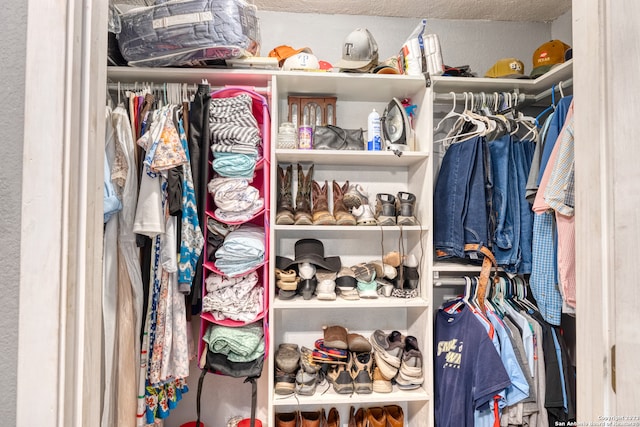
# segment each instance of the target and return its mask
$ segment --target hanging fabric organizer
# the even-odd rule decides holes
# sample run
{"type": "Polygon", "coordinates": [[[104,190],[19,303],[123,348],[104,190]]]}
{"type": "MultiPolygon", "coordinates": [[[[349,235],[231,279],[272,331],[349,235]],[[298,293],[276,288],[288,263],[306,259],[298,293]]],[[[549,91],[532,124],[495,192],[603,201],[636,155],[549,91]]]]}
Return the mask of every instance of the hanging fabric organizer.
{"type": "Polygon", "coordinates": [[[208,178],[205,217],[205,257],[203,261],[202,311],[198,353],[199,367],[203,369],[198,388],[198,420],[200,415],[199,404],[202,381],[207,371],[217,374],[246,378],[252,385],[251,422],[255,422],[256,400],[257,396],[256,379],[260,376],[268,348],[268,326],[267,322],[269,286],[269,211],[270,195],[269,182],[270,124],[269,106],[265,97],[251,90],[231,87],[212,92],[209,113],[210,148],[207,172],[208,178]]]}

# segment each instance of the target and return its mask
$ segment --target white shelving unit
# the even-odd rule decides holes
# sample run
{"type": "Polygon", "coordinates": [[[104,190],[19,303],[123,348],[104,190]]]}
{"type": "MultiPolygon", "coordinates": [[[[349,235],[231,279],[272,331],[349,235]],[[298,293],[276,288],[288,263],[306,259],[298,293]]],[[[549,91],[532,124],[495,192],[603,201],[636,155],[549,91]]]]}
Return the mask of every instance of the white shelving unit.
{"type": "MultiPolygon", "coordinates": [[[[432,425],[432,370],[431,366],[432,330],[431,294],[426,266],[429,258],[427,242],[431,222],[432,176],[429,142],[423,137],[430,124],[431,113],[426,96],[425,78],[420,77],[356,74],[282,73],[275,76],[273,84],[274,102],[279,108],[271,113],[274,123],[272,141],[276,141],[277,124],[287,120],[287,97],[291,95],[337,96],[336,113],[337,125],[346,128],[366,128],[367,116],[373,108],[381,113],[392,98],[409,98],[418,105],[414,125],[417,134],[415,151],[408,151],[397,157],[393,152],[288,150],[275,149],[272,153],[272,188],[277,189],[277,165],[285,167],[291,163],[294,167],[294,199],[296,194],[297,164],[301,164],[305,173],[310,165],[314,164],[314,180],[320,182],[336,180],[341,186],[346,181],[361,184],[368,192],[372,206],[377,193],[396,194],[400,191],[409,191],[417,196],[416,215],[421,225],[403,227],[401,235],[399,226],[272,226],[271,254],[294,258],[295,241],[304,238],[315,238],[323,242],[326,256],[340,256],[343,266],[379,259],[390,250],[399,250],[399,238],[403,240],[406,253],[413,253],[421,260],[419,297],[411,299],[384,297],[372,300],[345,301],[339,298],[335,301],[304,300],[300,297],[292,300],[279,300],[274,286],[271,291],[270,312],[270,354],[274,355],[280,343],[289,342],[312,348],[315,340],[322,337],[322,325],[339,324],[368,338],[377,328],[386,331],[398,330],[403,334],[416,336],[425,361],[425,381],[420,389],[402,392],[395,385],[392,393],[382,393],[343,395],[335,393],[329,385],[319,386],[314,396],[281,396],[269,391],[269,420],[274,420],[276,412],[337,408],[344,423],[348,421],[349,409],[396,403],[404,408],[406,426],[432,425]]],[[[269,389],[274,390],[274,363],[272,358],[269,363],[269,389]]],[[[273,194],[271,209],[271,223],[275,224],[277,197],[273,194]]]]}

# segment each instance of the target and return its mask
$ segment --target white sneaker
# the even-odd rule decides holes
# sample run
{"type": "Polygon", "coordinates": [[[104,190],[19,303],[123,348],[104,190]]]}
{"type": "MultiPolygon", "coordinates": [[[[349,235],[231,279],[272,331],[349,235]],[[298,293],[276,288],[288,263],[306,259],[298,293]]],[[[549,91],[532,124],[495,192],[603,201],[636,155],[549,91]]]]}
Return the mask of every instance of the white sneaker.
{"type": "Polygon", "coordinates": [[[357,225],[361,225],[368,226],[373,225],[373,226],[377,225],[377,221],[372,210],[371,206],[368,204],[363,204],[358,207],[352,210],[352,214],[356,217],[356,221],[357,225]]]}

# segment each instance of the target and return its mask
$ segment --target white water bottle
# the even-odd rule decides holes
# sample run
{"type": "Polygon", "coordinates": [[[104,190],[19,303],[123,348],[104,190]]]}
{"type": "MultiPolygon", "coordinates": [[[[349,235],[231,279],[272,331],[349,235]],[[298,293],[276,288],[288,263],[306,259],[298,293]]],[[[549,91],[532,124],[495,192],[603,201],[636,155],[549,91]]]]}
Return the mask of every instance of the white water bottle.
{"type": "Polygon", "coordinates": [[[369,114],[368,119],[368,124],[367,137],[368,141],[367,146],[367,150],[372,151],[381,151],[381,130],[380,117],[374,108],[373,111],[369,114]]]}

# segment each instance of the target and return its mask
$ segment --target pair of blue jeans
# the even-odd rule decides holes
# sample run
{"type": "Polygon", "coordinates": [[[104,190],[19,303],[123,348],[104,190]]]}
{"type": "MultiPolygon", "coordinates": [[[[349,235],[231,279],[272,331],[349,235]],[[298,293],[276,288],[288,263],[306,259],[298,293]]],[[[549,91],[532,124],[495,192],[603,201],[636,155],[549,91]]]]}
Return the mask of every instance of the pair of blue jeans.
{"type": "Polygon", "coordinates": [[[520,273],[525,274],[531,272],[531,252],[533,225],[533,214],[525,197],[527,180],[533,155],[534,145],[533,141],[521,141],[508,134],[489,142],[491,157],[491,165],[493,176],[493,210],[492,215],[495,219],[496,226],[495,231],[491,236],[492,250],[499,266],[509,273],[520,273]]]}
{"type": "Polygon", "coordinates": [[[495,219],[495,232],[491,235],[492,249],[498,265],[505,267],[514,267],[518,262],[518,253],[520,233],[520,216],[516,170],[515,148],[511,135],[508,133],[488,143],[491,157],[491,164],[493,180],[493,208],[492,215],[495,219]]]}
{"type": "Polygon", "coordinates": [[[484,137],[475,137],[471,139],[456,143],[450,146],[445,154],[439,171],[434,193],[434,244],[437,259],[460,258],[466,258],[464,248],[465,244],[479,244],[485,246],[489,244],[488,233],[489,223],[488,212],[489,206],[487,198],[490,182],[487,165],[490,161],[484,137]]]}
{"type": "Polygon", "coordinates": [[[515,144],[516,152],[516,161],[518,184],[518,195],[520,203],[520,243],[521,261],[517,268],[517,273],[522,274],[530,274],[532,266],[532,254],[533,222],[534,214],[529,203],[526,199],[526,188],[528,177],[533,159],[535,148],[535,142],[530,140],[519,141],[515,144]]]}

